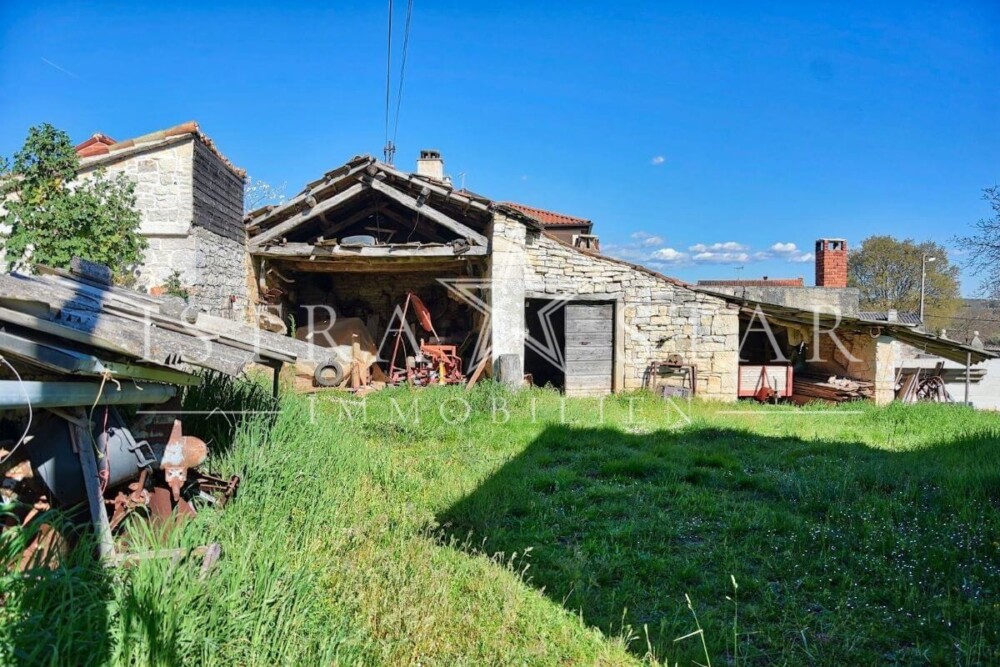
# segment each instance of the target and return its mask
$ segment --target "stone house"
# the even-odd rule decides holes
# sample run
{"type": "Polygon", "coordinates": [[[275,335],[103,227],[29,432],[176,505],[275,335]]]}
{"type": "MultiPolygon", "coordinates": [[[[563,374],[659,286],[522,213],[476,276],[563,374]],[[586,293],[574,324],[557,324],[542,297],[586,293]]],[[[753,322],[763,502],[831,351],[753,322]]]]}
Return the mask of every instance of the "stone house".
{"type": "Polygon", "coordinates": [[[120,143],[98,134],[77,146],[83,179],[101,169],[124,173],[135,182],[143,233],[150,245],[138,278],[148,289],[157,290],[176,272],[195,304],[212,313],[240,319],[249,317],[270,328],[302,327],[317,307],[328,306],[339,317],[360,317],[375,341],[386,341],[397,308],[411,291],[420,295],[433,314],[436,339],[457,345],[468,370],[486,358],[497,375],[505,358],[507,373],[562,388],[570,395],[594,395],[681,382],[705,399],[736,400],[742,355],[767,355],[760,342],[745,332],[756,308],[765,307],[785,347],[818,341],[823,360],[813,369],[875,381],[878,401],[892,400],[894,361],[888,341],[908,336],[963,361],[968,351],[896,324],[870,322],[858,316],[856,292],[846,288],[847,242],[827,239],[817,242],[817,288],[785,283],[690,285],[638,265],[601,255],[591,221],[520,204],[498,201],[452,186],[437,151],[424,151],[413,174],[361,155],[310,183],[288,202],[242,214],[243,171],[233,166],[194,123],[188,123],[120,143]],[[841,314],[836,326],[849,355],[829,337],[815,339],[815,312],[833,308],[841,314]],[[664,379],[654,372],[667,358],[680,367],[678,376],[664,379]]]}
{"type": "Polygon", "coordinates": [[[242,224],[244,171],[234,166],[193,121],[124,141],[117,141],[103,134],[96,134],[75,147],[80,160],[79,178],[88,178],[101,169],[112,175],[123,172],[135,185],[136,200],[141,219],[140,233],[148,240],[148,249],[138,275],[139,285],[153,291],[161,290],[175,272],[182,286],[189,290],[191,302],[213,314],[243,319],[251,307],[247,278],[246,234],[242,224]]]}
{"type": "MultiPolygon", "coordinates": [[[[278,293],[284,317],[302,317],[304,305],[327,304],[341,316],[363,318],[376,340],[383,339],[395,305],[403,303],[409,290],[416,292],[431,310],[439,338],[460,344],[469,367],[486,354],[497,368],[501,356],[516,359],[517,375],[528,373],[537,384],[548,382],[578,396],[641,388],[648,380],[649,364],[675,353],[695,369],[698,396],[723,400],[734,400],[738,341],[738,308],[643,267],[599,254],[546,227],[549,211],[495,201],[450,186],[440,164],[422,157],[416,173],[407,173],[369,157],[358,157],[307,185],[303,192],[283,205],[253,211],[246,218],[250,249],[261,293],[278,293]]],[[[593,231],[588,220],[579,233],[593,231]]]]}
{"type": "Polygon", "coordinates": [[[271,298],[282,319],[301,324],[307,309],[327,305],[339,316],[362,318],[375,340],[386,341],[395,307],[406,301],[408,292],[418,293],[434,316],[436,340],[456,344],[469,367],[486,357],[498,375],[505,369],[519,381],[523,375],[537,384],[552,384],[572,395],[594,395],[640,388],[681,379],[702,398],[736,400],[743,362],[768,363],[769,344],[749,328],[758,310],[772,322],[778,346],[798,350],[809,372],[846,376],[873,382],[875,401],[888,403],[895,394],[895,339],[964,362],[978,362],[989,356],[960,344],[923,333],[902,323],[869,321],[859,315],[857,291],[847,287],[847,243],[842,239],[817,240],[816,287],[805,287],[801,281],[692,285],[598,252],[591,222],[520,204],[498,201],[451,186],[438,151],[424,151],[413,174],[366,156],[358,156],[312,182],[287,203],[251,211],[245,220],[257,291],[271,298]],[[660,378],[666,360],[678,368],[680,378],[660,378]]]}

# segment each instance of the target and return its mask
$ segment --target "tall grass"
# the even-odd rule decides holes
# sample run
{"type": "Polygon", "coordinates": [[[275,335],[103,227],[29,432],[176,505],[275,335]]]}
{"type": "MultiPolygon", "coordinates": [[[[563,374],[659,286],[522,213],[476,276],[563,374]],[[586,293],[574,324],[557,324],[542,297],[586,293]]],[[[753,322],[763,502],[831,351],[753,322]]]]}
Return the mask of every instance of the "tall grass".
{"type": "MultiPolygon", "coordinates": [[[[945,406],[906,406],[802,417],[773,416],[775,408],[723,415],[731,406],[695,403],[688,423],[649,396],[564,401],[552,392],[532,390],[514,394],[488,381],[470,393],[450,388],[392,389],[370,396],[366,410],[349,419],[336,393],[284,397],[276,414],[265,387],[217,381],[185,396],[185,410],[247,410],[241,418],[214,416],[185,420],[185,431],[213,440],[209,469],[243,477],[240,495],[223,510],[205,510],[163,542],[138,520],[129,526],[130,550],[221,544],[224,556],[206,577],[197,556],[142,561],[133,567],[105,570],[76,555],[56,570],[0,579],[0,662],[7,664],[271,665],[276,664],[625,664],[639,661],[724,664],[876,662],[906,663],[923,654],[969,665],[991,661],[1000,615],[993,603],[998,511],[997,417],[945,406]],[[700,628],[704,642],[672,641],[700,628]],[[951,590],[964,576],[974,589],[951,590]],[[738,579],[739,618],[733,614],[738,579]]],[[[12,559],[20,548],[13,542],[0,545],[12,559]]]]}

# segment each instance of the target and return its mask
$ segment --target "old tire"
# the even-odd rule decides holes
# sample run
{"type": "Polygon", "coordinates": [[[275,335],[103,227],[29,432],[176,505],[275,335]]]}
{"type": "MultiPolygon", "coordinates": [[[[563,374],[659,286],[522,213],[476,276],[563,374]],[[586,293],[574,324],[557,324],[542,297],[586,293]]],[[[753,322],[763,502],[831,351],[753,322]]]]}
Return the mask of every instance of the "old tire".
{"type": "Polygon", "coordinates": [[[345,371],[342,365],[336,360],[330,360],[325,362],[318,364],[314,373],[314,381],[316,385],[326,387],[335,387],[340,385],[343,381],[345,377],[345,371]]]}

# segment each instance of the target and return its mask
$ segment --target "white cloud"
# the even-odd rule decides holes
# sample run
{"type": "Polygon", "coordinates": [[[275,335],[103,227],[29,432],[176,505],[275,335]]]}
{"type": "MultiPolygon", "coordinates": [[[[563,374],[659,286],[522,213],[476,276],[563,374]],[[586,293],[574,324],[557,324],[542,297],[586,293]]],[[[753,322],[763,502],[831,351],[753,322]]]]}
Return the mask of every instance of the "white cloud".
{"type": "Polygon", "coordinates": [[[638,231],[630,235],[630,238],[634,240],[642,247],[654,247],[663,245],[664,241],[662,237],[643,231],[638,231]]]}
{"type": "Polygon", "coordinates": [[[607,244],[604,249],[605,254],[663,270],[694,264],[737,265],[770,261],[783,261],[791,263],[806,263],[814,261],[814,254],[801,249],[793,242],[776,242],[764,249],[756,250],[750,246],[733,240],[708,244],[698,243],[690,246],[684,251],[665,245],[664,238],[646,231],[640,230],[630,234],[629,242],[619,245],[607,244]]]}
{"type": "Polygon", "coordinates": [[[660,249],[653,253],[652,258],[658,261],[676,263],[687,259],[687,253],[681,252],[669,247],[665,247],[660,249]]]}
{"type": "Polygon", "coordinates": [[[711,253],[726,252],[741,252],[749,250],[748,246],[732,241],[716,243],[709,245],[700,243],[689,247],[690,252],[700,253],[713,252],[711,253]]]}
{"type": "Polygon", "coordinates": [[[657,166],[661,165],[665,163],[665,157],[662,155],[657,155],[652,158],[650,162],[652,165],[657,166]]]}
{"type": "Polygon", "coordinates": [[[742,263],[746,262],[750,259],[750,255],[745,252],[721,252],[703,251],[694,255],[693,260],[700,263],[728,264],[733,263],[742,263]]]}

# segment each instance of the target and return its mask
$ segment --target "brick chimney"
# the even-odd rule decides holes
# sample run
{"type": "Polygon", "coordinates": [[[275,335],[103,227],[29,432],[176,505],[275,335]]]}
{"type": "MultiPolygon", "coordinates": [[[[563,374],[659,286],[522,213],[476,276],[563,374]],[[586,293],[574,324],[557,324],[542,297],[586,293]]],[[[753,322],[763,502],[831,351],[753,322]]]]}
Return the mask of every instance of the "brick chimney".
{"type": "Polygon", "coordinates": [[[443,160],[439,151],[430,149],[420,150],[420,156],[417,162],[417,175],[442,182],[445,180],[444,171],[443,160]]]}
{"type": "Polygon", "coordinates": [[[816,241],[815,260],[815,283],[817,287],[843,288],[847,286],[848,275],[847,270],[848,255],[847,242],[843,239],[820,239],[816,241]]]}

